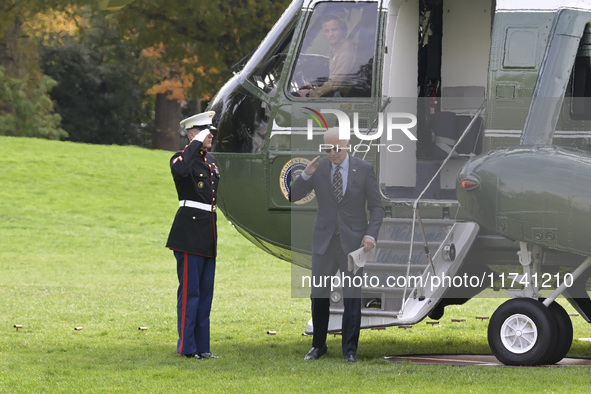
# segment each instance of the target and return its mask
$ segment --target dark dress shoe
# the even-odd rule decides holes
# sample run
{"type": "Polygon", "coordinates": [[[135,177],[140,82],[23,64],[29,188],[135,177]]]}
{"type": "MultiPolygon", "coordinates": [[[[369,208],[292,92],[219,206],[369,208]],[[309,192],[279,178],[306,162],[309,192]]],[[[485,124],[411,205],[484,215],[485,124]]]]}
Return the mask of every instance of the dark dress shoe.
{"type": "Polygon", "coordinates": [[[209,352],[205,352],[207,353],[199,353],[200,358],[203,359],[218,359],[219,357],[220,356],[216,356],[209,352]]]}
{"type": "Polygon", "coordinates": [[[349,354],[345,356],[345,361],[348,363],[356,363],[357,361],[356,356],[353,354],[349,354]]]}
{"type": "Polygon", "coordinates": [[[197,353],[192,353],[190,354],[184,354],[185,357],[190,358],[201,359],[202,357],[197,353]]]}
{"type": "Polygon", "coordinates": [[[313,347],[307,354],[304,359],[307,360],[316,360],[318,359],[327,353],[328,348],[326,344],[323,347],[319,348],[313,347]]]}

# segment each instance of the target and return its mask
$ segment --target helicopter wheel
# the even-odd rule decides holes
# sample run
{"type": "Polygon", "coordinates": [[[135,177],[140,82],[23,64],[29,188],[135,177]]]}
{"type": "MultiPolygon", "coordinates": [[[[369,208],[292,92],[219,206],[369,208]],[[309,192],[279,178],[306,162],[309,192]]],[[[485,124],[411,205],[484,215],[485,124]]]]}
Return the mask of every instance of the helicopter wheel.
{"type": "Polygon", "coordinates": [[[492,314],[488,328],[488,340],[490,348],[498,360],[507,365],[543,365],[554,353],[555,347],[553,341],[557,338],[558,330],[556,319],[551,311],[539,301],[527,298],[515,298],[505,302],[492,314]]]}
{"type": "Polygon", "coordinates": [[[555,301],[548,307],[548,308],[553,315],[557,323],[558,331],[553,351],[546,362],[548,364],[555,364],[564,358],[570,349],[573,338],[573,328],[571,320],[568,314],[562,306],[555,301]]]}

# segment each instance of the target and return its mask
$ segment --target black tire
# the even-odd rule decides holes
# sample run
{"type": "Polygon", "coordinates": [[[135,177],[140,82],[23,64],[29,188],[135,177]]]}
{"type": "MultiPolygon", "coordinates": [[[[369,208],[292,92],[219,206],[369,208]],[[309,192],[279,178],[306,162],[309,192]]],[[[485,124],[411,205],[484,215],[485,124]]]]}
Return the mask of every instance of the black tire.
{"type": "Polygon", "coordinates": [[[548,307],[548,308],[553,315],[557,323],[557,328],[558,330],[556,343],[553,351],[546,362],[548,364],[553,364],[557,363],[563,359],[569,351],[572,344],[573,336],[573,328],[571,320],[568,314],[562,306],[555,301],[548,307]]]}
{"type": "Polygon", "coordinates": [[[527,298],[516,298],[507,301],[497,308],[491,317],[488,329],[488,340],[490,348],[498,360],[507,365],[524,365],[529,366],[545,364],[555,349],[554,342],[558,332],[557,323],[552,312],[539,301],[527,298]]]}

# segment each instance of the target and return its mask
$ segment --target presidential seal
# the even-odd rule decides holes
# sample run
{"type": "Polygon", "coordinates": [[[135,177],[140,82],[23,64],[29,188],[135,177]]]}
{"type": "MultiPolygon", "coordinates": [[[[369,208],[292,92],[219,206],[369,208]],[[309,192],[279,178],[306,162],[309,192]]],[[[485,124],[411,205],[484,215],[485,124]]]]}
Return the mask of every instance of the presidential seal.
{"type": "MultiPolygon", "coordinates": [[[[302,173],[310,161],[305,158],[291,158],[283,167],[280,174],[279,182],[281,190],[285,198],[289,201],[289,195],[293,181],[302,173]]],[[[311,191],[308,195],[298,201],[294,203],[300,205],[310,202],[315,196],[315,192],[311,191]]]]}

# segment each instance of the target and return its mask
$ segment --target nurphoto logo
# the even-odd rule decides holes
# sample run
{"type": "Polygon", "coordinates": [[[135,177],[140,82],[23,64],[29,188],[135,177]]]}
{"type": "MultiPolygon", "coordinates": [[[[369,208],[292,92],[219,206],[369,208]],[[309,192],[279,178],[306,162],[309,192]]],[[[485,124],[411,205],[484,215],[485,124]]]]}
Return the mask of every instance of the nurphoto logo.
{"type": "MultiPolygon", "coordinates": [[[[404,149],[403,145],[394,143],[372,143],[374,141],[381,139],[385,128],[386,134],[386,141],[391,142],[395,133],[402,133],[411,141],[417,141],[417,137],[409,130],[417,125],[417,119],[415,115],[410,113],[398,112],[378,113],[377,116],[378,123],[377,130],[371,133],[362,133],[359,128],[359,114],[354,111],[352,123],[349,117],[345,112],[334,109],[321,109],[320,112],[308,107],[304,107],[308,112],[303,112],[311,117],[307,122],[307,140],[313,140],[314,122],[324,131],[328,131],[328,124],[322,114],[331,114],[337,117],[338,125],[339,139],[343,141],[348,141],[351,136],[351,124],[353,124],[353,133],[358,139],[366,143],[361,143],[344,149],[349,149],[355,152],[368,152],[373,146],[379,152],[385,150],[392,153],[402,152],[404,149]]],[[[319,145],[319,151],[329,150],[335,147],[331,144],[324,143],[319,145]]]]}

